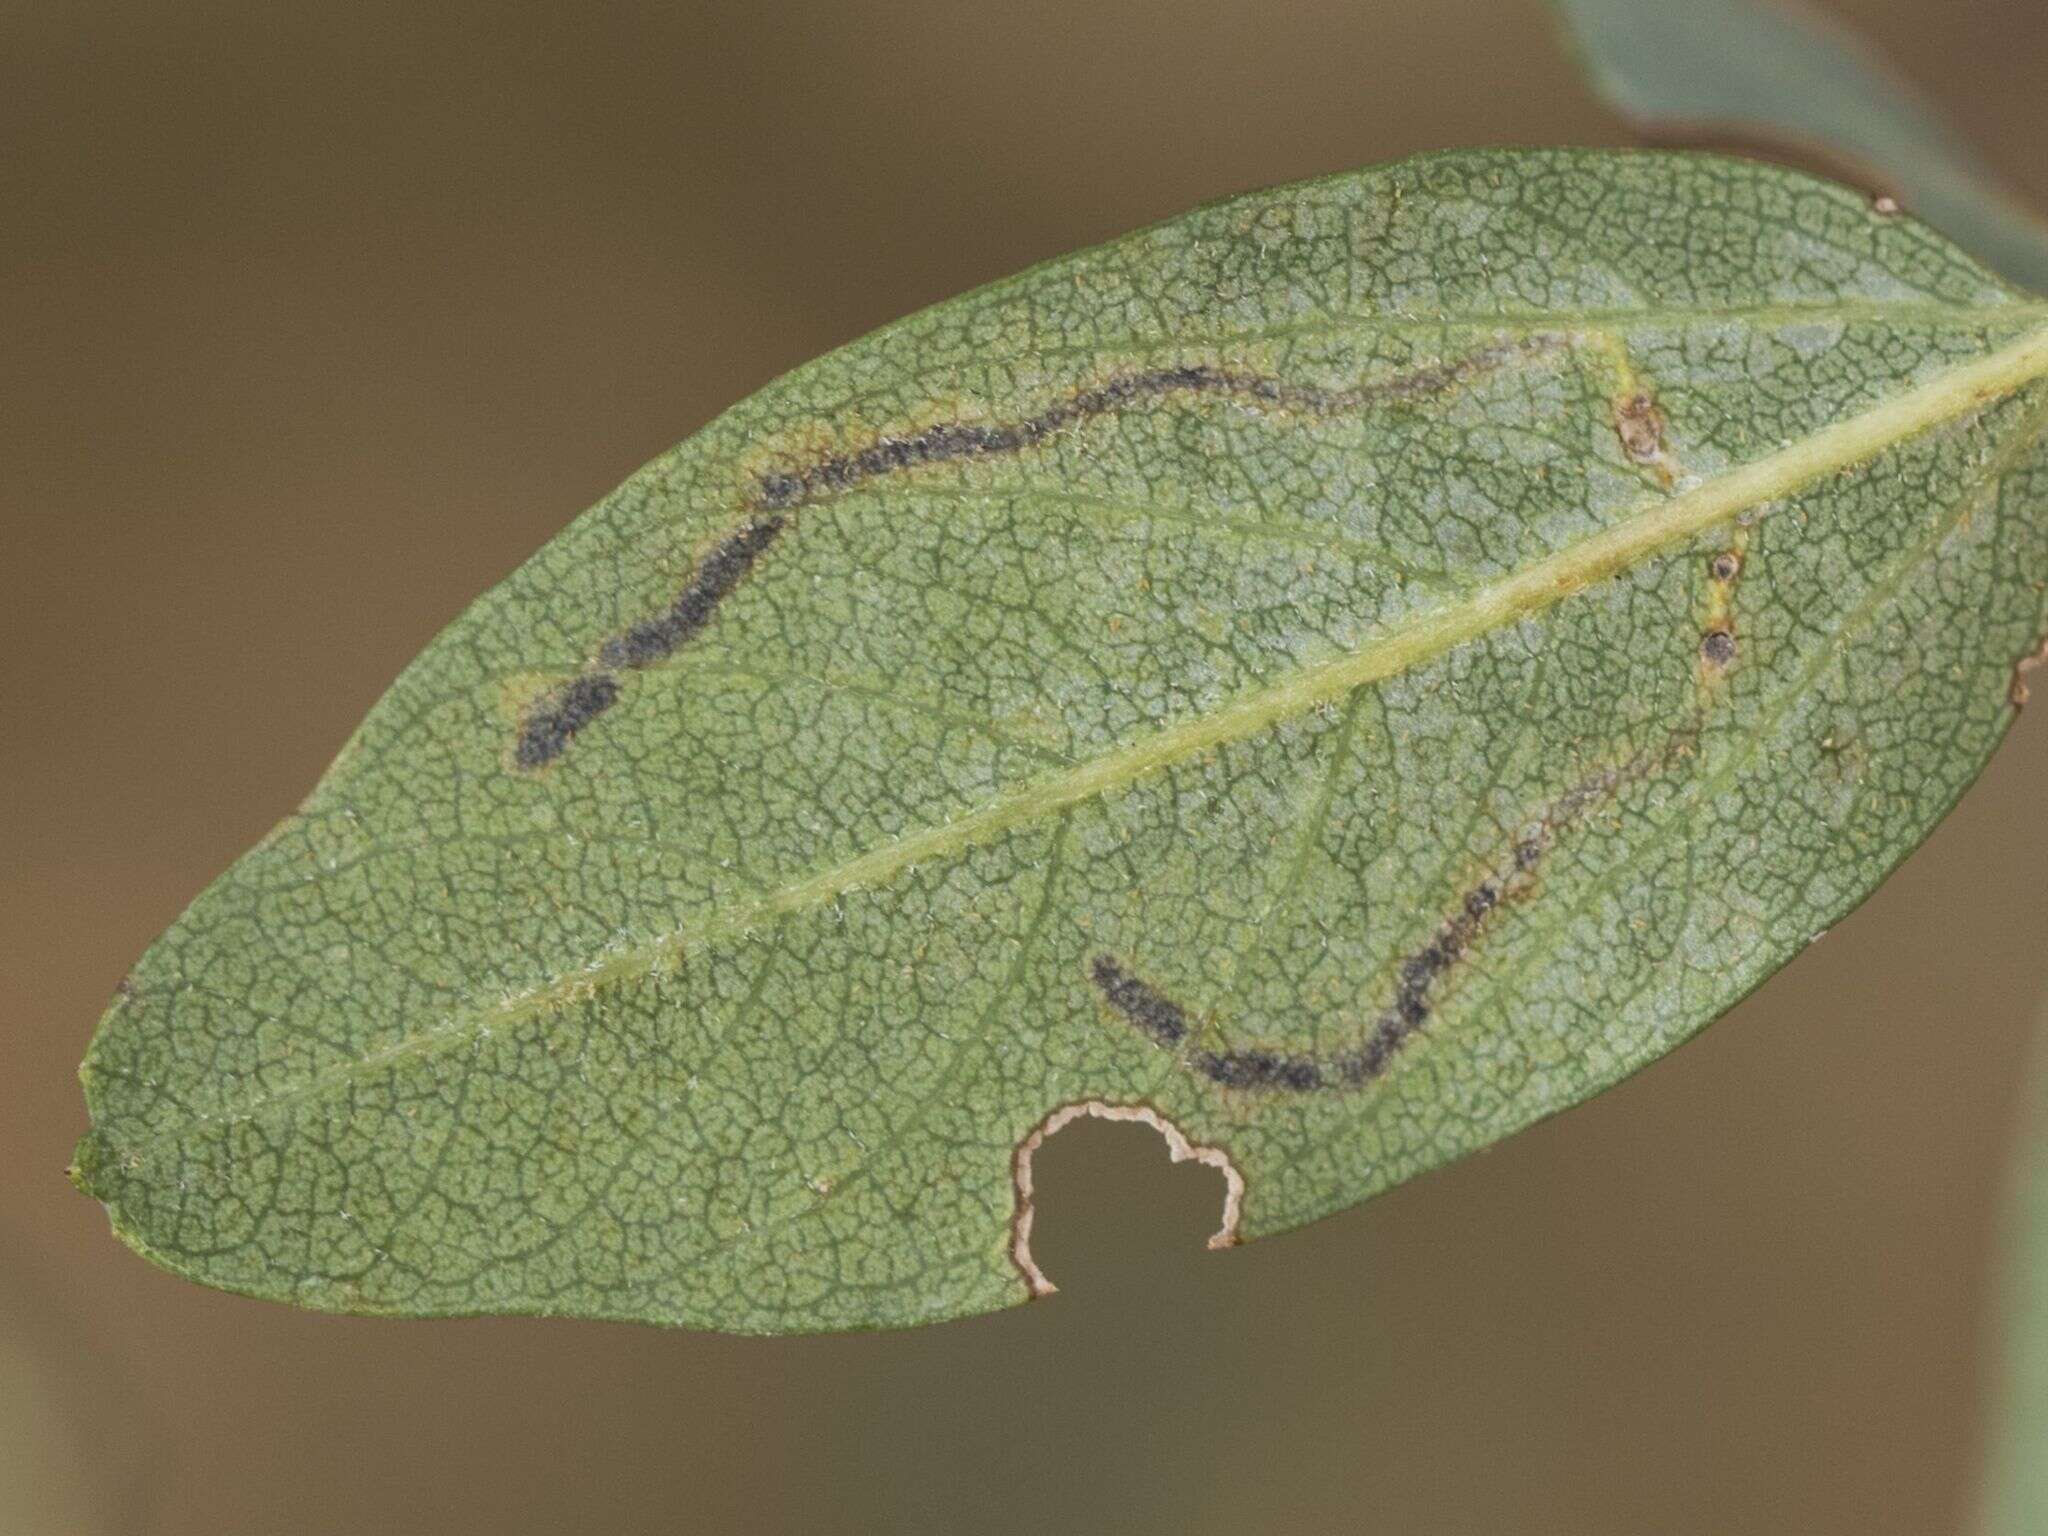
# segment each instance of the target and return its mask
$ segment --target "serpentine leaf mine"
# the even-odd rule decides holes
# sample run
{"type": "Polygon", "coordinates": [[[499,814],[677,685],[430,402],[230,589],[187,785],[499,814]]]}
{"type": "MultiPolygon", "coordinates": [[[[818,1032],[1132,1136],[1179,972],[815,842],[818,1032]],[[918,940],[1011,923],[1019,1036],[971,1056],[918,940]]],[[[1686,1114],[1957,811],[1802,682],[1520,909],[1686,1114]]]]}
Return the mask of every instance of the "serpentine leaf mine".
{"type": "Polygon", "coordinates": [[[1053,1288],[1030,1254],[1032,1152],[1079,1116],[1141,1121],[1225,1179],[1218,1245],[1280,1232],[1369,1196],[1604,1090],[1692,1035],[1859,903],[1969,786],[2016,712],[2019,670],[2048,630],[2048,306],[2008,287],[1923,226],[1810,177],[1714,156],[1537,151],[1446,154],[1227,200],[919,313],[773,382],[634,475],[455,621],[399,678],[306,802],[196,900],[115,995],[82,1071],[92,1120],[72,1172],[130,1245],[173,1272],[238,1292],[360,1314],[572,1314],[758,1333],[904,1325],[1003,1307],[1053,1288]]]}

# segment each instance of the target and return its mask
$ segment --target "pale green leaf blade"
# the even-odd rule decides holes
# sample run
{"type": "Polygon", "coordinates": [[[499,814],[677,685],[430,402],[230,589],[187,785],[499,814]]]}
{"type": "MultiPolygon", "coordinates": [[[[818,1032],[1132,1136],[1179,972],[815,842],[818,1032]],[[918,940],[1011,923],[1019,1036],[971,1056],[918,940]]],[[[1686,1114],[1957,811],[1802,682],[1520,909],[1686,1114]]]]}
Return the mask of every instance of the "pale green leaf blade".
{"type": "Polygon", "coordinates": [[[2048,222],[2016,200],[1974,150],[1915,89],[1844,28],[1797,0],[1551,0],[1576,44],[1594,88],[1619,112],[1663,136],[1695,137],[1711,132],[1802,148],[1888,188],[1908,207],[2014,281],[2048,293],[2048,222]]]}
{"type": "Polygon", "coordinates": [[[1228,1237],[1275,1233],[1352,1203],[1596,1093],[1687,1038],[1864,897],[1970,783],[2010,721],[2012,665],[2040,635],[2048,573],[2048,307],[2018,297],[1927,229],[1802,175],[1716,157],[1530,151],[1444,155],[1228,200],[924,312],[780,379],[632,478],[459,619],[395,684],[303,807],[216,883],[138,965],[91,1047],[78,1179],[149,1258],[207,1283],[321,1307],[380,1313],[558,1312],[762,1331],[906,1324],[1020,1302],[1035,1286],[1020,1195],[1037,1139],[1084,1106],[1149,1117],[1237,1181],[1228,1237]]]}

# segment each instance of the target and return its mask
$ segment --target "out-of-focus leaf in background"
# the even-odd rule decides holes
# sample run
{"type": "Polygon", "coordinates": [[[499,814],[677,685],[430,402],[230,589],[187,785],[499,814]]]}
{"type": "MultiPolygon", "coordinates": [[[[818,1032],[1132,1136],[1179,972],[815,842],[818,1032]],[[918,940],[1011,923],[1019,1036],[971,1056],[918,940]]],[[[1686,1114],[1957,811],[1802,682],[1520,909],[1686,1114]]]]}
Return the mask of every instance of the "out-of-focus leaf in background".
{"type": "Polygon", "coordinates": [[[2015,200],[1981,158],[1924,97],[1853,33],[1796,0],[1553,0],[1598,92],[1617,110],[1662,141],[1728,137],[1804,151],[1887,192],[2012,280],[2048,293],[2048,223],[2015,200]]]}
{"type": "Polygon", "coordinates": [[[1986,1491],[1985,1536],[2037,1536],[2048,1529],[2048,1020],[2036,1045],[2031,1111],[2017,1148],[2012,1206],[2006,1238],[2008,1277],[2003,1321],[2002,1390],[1993,1421],[1994,1445],[1986,1491]]]}

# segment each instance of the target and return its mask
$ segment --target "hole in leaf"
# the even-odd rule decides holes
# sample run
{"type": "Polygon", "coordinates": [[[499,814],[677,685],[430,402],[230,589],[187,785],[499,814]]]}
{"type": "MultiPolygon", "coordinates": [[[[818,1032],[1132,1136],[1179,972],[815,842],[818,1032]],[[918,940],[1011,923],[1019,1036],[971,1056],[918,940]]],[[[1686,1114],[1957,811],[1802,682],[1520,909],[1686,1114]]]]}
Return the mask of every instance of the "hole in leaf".
{"type": "Polygon", "coordinates": [[[1218,1169],[1192,1160],[1174,1164],[1161,1134],[1146,1124],[1081,1118],[1065,1126],[1036,1149],[1033,1161],[1035,1215],[1030,1248],[1043,1273],[1065,1294],[1092,1297],[1182,1285],[1181,1275],[1204,1258],[1226,1196],[1225,1179],[1218,1169]]]}

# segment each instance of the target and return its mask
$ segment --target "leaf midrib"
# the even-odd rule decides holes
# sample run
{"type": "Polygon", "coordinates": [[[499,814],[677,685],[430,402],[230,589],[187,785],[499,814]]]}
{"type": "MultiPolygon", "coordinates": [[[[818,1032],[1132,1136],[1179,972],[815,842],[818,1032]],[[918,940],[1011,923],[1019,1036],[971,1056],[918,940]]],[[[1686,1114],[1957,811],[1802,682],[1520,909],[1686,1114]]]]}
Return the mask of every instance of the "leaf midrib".
{"type": "MultiPolygon", "coordinates": [[[[1574,919],[1673,830],[1690,824],[1755,754],[1769,734],[1836,658],[1845,639],[1859,631],[1906,579],[1994,491],[2019,458],[2037,442],[2048,419],[2048,395],[1990,461],[1951,511],[1935,520],[1931,531],[1896,560],[1881,583],[1862,599],[1822,647],[1822,652],[1780,696],[1764,722],[1748,732],[1719,768],[1688,792],[1689,805],[1652,830],[1651,840],[1574,899],[1567,913],[1553,921],[1550,939],[1539,941],[1539,952],[1552,952],[1574,919]]],[[[871,1151],[833,1171],[831,1189],[797,1210],[717,1241],[710,1250],[721,1253],[761,1242],[816,1213],[819,1207],[861,1183],[872,1167],[871,1151]]],[[[981,1020],[984,1024],[993,1017],[1029,961],[1031,944],[1042,929],[1060,864],[1064,835],[1055,843],[1036,909],[1018,944],[1017,954],[981,1020]]],[[[956,1077],[962,1058],[957,1049],[943,1072],[891,1134],[898,1144],[914,1132],[956,1077]]],[[[1309,826],[1327,814],[1332,774],[1302,830],[1301,847],[1313,837],[1309,826]]],[[[1520,978],[1488,979],[1490,992],[1520,987],[1520,978]]],[[[1245,1236],[1256,1235],[1254,1216],[1247,1206],[1245,1236]]],[[[1254,927],[1263,932],[1275,919],[1270,909],[1254,927]]],[[[1340,732],[1356,719],[1354,706],[1340,732]]],[[[1060,822],[1061,835],[1071,822],[1060,822]]]]}
{"type": "Polygon", "coordinates": [[[2048,326],[1754,461],[1723,472],[1676,496],[1655,499],[1607,527],[1454,601],[1404,620],[1367,645],[1292,673],[1203,716],[1178,722],[1057,773],[1026,782],[946,822],[891,839],[855,857],[639,945],[615,951],[601,962],[309,1076],[300,1085],[156,1129],[124,1146],[130,1151],[171,1141],[208,1124],[241,1122],[294,1105],[407,1059],[455,1047],[583,995],[635,981],[672,955],[739,936],[770,919],[817,906],[855,890],[884,884],[910,867],[992,841],[1010,830],[1110,794],[1170,765],[1265,731],[1314,707],[1421,665],[1467,642],[1534,615],[1748,510],[1766,505],[2048,375],[2048,326]]]}

